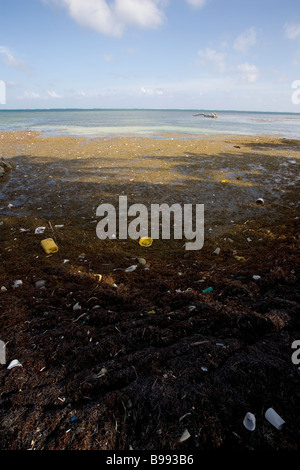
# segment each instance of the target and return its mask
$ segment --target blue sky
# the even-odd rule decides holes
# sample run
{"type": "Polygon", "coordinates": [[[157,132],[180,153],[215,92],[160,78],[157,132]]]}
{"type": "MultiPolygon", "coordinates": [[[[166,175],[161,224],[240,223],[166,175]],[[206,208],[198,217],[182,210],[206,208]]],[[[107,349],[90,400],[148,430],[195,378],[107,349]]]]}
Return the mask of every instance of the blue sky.
{"type": "Polygon", "coordinates": [[[0,83],[5,84],[6,103],[0,103],[0,109],[63,108],[174,108],[224,110],[228,109],[256,111],[300,112],[300,105],[292,102],[293,82],[300,81],[300,0],[0,0],[0,83]]]}

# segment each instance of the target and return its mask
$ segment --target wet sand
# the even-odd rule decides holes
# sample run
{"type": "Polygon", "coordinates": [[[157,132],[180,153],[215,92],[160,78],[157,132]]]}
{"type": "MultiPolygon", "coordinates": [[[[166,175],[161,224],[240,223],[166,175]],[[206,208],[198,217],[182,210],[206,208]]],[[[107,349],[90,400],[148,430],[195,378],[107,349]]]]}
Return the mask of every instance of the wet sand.
{"type": "Polygon", "coordinates": [[[129,137],[90,139],[45,136],[32,132],[1,133],[0,153],[14,168],[0,179],[1,236],[0,275],[1,338],[7,345],[7,363],[17,358],[23,366],[9,370],[1,364],[0,449],[171,450],[196,453],[202,450],[300,450],[299,366],[292,363],[292,342],[300,339],[299,313],[299,186],[300,142],[270,137],[220,136],[151,138],[129,137]],[[202,250],[187,252],[182,240],[155,240],[150,248],[141,247],[136,240],[99,240],[96,235],[96,209],[103,201],[117,205],[119,195],[127,195],[129,203],[205,204],[205,241],[202,250]],[[280,433],[263,418],[267,407],[273,407],[286,421],[286,427],[280,433]],[[59,247],[59,253],[47,256],[40,247],[41,240],[53,236],[59,247]],[[253,434],[244,428],[243,420],[248,410],[255,414],[258,426],[253,434]],[[44,234],[35,234],[35,228],[45,226],[44,234]],[[134,264],[138,267],[128,274],[124,269],[134,264]],[[21,287],[13,288],[14,280],[22,280],[21,287]],[[187,429],[189,438],[181,442],[180,438],[187,429]],[[146,266],[137,262],[138,256],[146,259],[146,266]],[[44,281],[45,288],[36,287],[36,281],[44,281]],[[256,204],[257,198],[264,198],[264,205],[256,204]],[[100,283],[95,274],[103,275],[100,283]],[[213,253],[218,246],[221,254],[213,253]]]}

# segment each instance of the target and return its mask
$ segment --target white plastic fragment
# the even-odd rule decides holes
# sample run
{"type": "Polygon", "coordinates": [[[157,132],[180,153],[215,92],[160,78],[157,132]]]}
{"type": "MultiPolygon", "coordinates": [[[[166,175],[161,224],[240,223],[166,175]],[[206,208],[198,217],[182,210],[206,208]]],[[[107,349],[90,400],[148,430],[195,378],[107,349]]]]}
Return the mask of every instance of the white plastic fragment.
{"type": "Polygon", "coordinates": [[[81,310],[81,307],[79,303],[77,302],[73,307],[73,311],[80,310],[81,310]]]}
{"type": "Polygon", "coordinates": [[[6,292],[7,290],[8,289],[4,286],[2,286],[1,289],[2,292],[6,292]]]}
{"type": "Polygon", "coordinates": [[[265,413],[265,418],[275,427],[280,431],[285,423],[285,422],[277,413],[273,408],[268,408],[266,412],[265,413]]]}
{"type": "Polygon", "coordinates": [[[137,267],[137,265],[133,265],[125,269],[125,272],[130,272],[134,271],[137,267]]]}
{"type": "Polygon", "coordinates": [[[256,419],[255,417],[251,412],[247,412],[243,421],[243,423],[246,429],[250,431],[254,431],[256,426],[256,419]]]}
{"type": "Polygon", "coordinates": [[[217,255],[221,254],[220,253],[220,249],[218,246],[218,249],[217,247],[213,253],[217,255]]]}
{"type": "Polygon", "coordinates": [[[190,438],[191,436],[188,430],[186,428],[183,433],[179,439],[179,442],[183,442],[190,438]]]}
{"type": "Polygon", "coordinates": [[[7,369],[11,369],[15,367],[19,367],[18,366],[22,367],[22,364],[16,359],[15,359],[11,361],[7,368],[7,369]]]}
{"type": "Polygon", "coordinates": [[[35,285],[37,288],[44,288],[45,286],[45,282],[47,281],[41,280],[40,280],[36,282],[35,285]]]}
{"type": "Polygon", "coordinates": [[[257,204],[263,205],[264,203],[264,202],[263,198],[258,198],[256,201],[257,204]]]}
{"type": "Polygon", "coordinates": [[[43,234],[46,228],[47,227],[37,227],[35,230],[35,234],[43,234]]]}
{"type": "Polygon", "coordinates": [[[12,287],[15,288],[16,288],[22,285],[23,284],[22,280],[17,280],[15,281],[14,282],[14,283],[12,287]]]}
{"type": "Polygon", "coordinates": [[[262,279],[261,278],[261,276],[259,275],[253,275],[253,279],[256,280],[262,279]]]}

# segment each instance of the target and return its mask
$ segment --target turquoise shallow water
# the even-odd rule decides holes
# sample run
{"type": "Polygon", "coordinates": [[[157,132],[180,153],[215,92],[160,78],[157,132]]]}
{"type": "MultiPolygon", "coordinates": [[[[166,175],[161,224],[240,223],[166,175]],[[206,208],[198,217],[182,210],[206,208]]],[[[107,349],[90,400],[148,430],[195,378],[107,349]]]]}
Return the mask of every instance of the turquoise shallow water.
{"type": "Polygon", "coordinates": [[[41,131],[49,135],[63,135],[87,137],[120,135],[161,136],[166,134],[201,135],[235,134],[246,135],[276,135],[280,137],[299,139],[300,134],[300,113],[273,113],[251,112],[221,111],[216,110],[219,118],[215,119],[194,115],[203,112],[207,113],[211,111],[193,110],[87,110],[83,109],[65,110],[0,110],[0,131],[32,130],[41,131]]]}

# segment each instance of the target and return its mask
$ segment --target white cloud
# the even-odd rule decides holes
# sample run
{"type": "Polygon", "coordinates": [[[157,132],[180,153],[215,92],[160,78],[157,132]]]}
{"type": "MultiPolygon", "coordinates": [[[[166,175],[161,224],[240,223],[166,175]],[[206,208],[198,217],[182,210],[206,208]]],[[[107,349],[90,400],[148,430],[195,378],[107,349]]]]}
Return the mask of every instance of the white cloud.
{"type": "Polygon", "coordinates": [[[226,55],[225,53],[219,53],[215,50],[213,49],[207,48],[203,51],[204,50],[199,50],[198,52],[198,56],[199,56],[201,60],[200,61],[203,65],[210,64],[220,72],[224,72],[226,69],[226,65],[225,61],[226,55]]]}
{"type": "Polygon", "coordinates": [[[48,89],[47,94],[50,98],[62,98],[62,96],[57,94],[55,91],[49,91],[48,89]]]}
{"type": "Polygon", "coordinates": [[[41,98],[40,94],[32,91],[25,91],[23,95],[18,98],[23,99],[37,99],[41,98]]]}
{"type": "Polygon", "coordinates": [[[250,47],[255,45],[256,43],[256,35],[257,35],[256,31],[254,27],[251,27],[238,36],[234,44],[234,49],[241,51],[245,54],[249,48],[250,47]]]}
{"type": "Polygon", "coordinates": [[[188,4],[190,4],[192,7],[197,8],[201,8],[206,4],[207,0],[186,0],[188,4]]]}
{"type": "Polygon", "coordinates": [[[4,55],[3,62],[4,64],[9,66],[18,68],[24,70],[27,68],[27,67],[24,61],[23,60],[19,60],[15,57],[14,56],[8,48],[4,46],[0,46],[0,54],[2,54],[4,55]]]}
{"type": "Polygon", "coordinates": [[[257,81],[259,74],[259,69],[254,65],[250,64],[246,62],[237,66],[237,71],[239,76],[242,81],[245,81],[249,83],[253,83],[257,81]]]}
{"type": "Polygon", "coordinates": [[[164,20],[164,14],[161,7],[165,4],[164,0],[115,0],[111,1],[101,0],[51,0],[54,2],[66,8],[71,18],[75,20],[80,25],[94,30],[102,34],[114,36],[121,36],[126,27],[131,25],[147,29],[155,28],[161,25],[164,20]]]}
{"type": "Polygon", "coordinates": [[[146,95],[151,95],[149,96],[158,95],[162,95],[164,94],[162,90],[161,89],[157,89],[147,88],[141,87],[140,89],[143,94],[146,95]]]}
{"type": "Polygon", "coordinates": [[[295,39],[300,38],[300,24],[289,24],[287,22],[284,26],[285,32],[286,37],[290,39],[295,39]]]}

